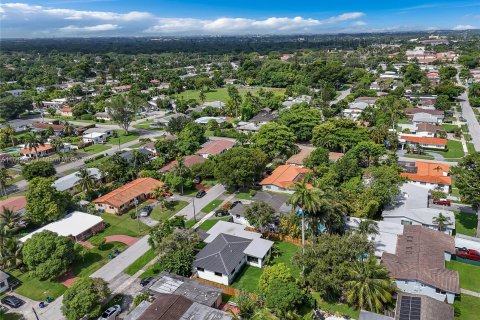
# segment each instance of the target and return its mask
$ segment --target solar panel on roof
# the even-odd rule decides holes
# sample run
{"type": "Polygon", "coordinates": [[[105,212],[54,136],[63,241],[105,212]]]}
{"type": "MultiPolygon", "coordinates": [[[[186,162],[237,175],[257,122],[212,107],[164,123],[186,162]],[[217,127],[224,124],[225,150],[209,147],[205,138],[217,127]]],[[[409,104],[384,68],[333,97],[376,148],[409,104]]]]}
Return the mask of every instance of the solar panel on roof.
{"type": "Polygon", "coordinates": [[[421,318],[421,299],[418,297],[403,296],[401,297],[400,306],[400,311],[399,320],[420,320],[421,318]]]}

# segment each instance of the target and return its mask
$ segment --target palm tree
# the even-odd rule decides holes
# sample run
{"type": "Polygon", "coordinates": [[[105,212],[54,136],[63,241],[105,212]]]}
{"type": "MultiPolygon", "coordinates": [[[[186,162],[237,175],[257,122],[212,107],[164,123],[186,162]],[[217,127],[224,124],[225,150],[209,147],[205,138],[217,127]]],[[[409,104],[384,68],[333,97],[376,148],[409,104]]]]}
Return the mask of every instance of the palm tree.
{"type": "Polygon", "coordinates": [[[165,200],[164,193],[166,192],[166,188],[164,184],[158,184],[151,192],[151,197],[155,199],[159,202],[161,207],[164,208],[165,206],[165,200]]]}
{"type": "Polygon", "coordinates": [[[64,145],[62,140],[59,138],[54,138],[50,140],[50,144],[52,147],[56,152],[56,153],[60,154],[60,152],[64,145]]]}
{"type": "Polygon", "coordinates": [[[387,268],[381,264],[377,264],[377,259],[373,256],[369,256],[368,260],[359,261],[354,264],[349,272],[349,280],[345,282],[345,293],[348,303],[358,308],[379,313],[384,309],[384,305],[392,300],[392,294],[395,290],[395,288],[392,284],[393,279],[390,278],[387,268]]]}
{"type": "Polygon", "coordinates": [[[7,184],[12,178],[9,174],[6,168],[0,168],[0,188],[4,196],[5,195],[7,198],[8,196],[6,189],[7,184]]]}
{"type": "Polygon", "coordinates": [[[445,231],[446,229],[447,224],[450,224],[451,222],[451,218],[447,216],[444,215],[440,212],[438,216],[433,218],[432,221],[432,222],[438,226],[438,230],[441,231],[445,231]]]}
{"type": "Polygon", "coordinates": [[[22,251],[23,243],[18,240],[17,238],[13,237],[2,237],[0,245],[0,266],[2,269],[6,269],[18,267],[23,264],[22,255],[22,251]]]}
{"type": "Polygon", "coordinates": [[[79,185],[80,187],[83,192],[88,192],[92,190],[95,186],[95,178],[93,174],[86,168],[81,168],[76,174],[76,175],[79,179],[77,183],[78,187],[79,185]]]}
{"type": "Polygon", "coordinates": [[[73,125],[67,121],[65,121],[64,126],[63,133],[66,135],[70,135],[74,133],[75,129],[73,125]]]}
{"type": "Polygon", "coordinates": [[[367,219],[368,220],[364,220],[360,221],[359,225],[359,229],[358,232],[363,235],[378,234],[379,234],[378,224],[375,221],[367,219]]]}
{"type": "Polygon", "coordinates": [[[7,139],[11,141],[13,148],[15,145],[15,137],[14,139],[15,129],[9,124],[7,124],[2,130],[2,131],[6,136],[7,139]]]}
{"type": "Polygon", "coordinates": [[[36,159],[38,160],[38,155],[37,151],[39,146],[44,146],[44,141],[42,137],[38,134],[34,132],[30,132],[25,135],[24,141],[25,143],[25,147],[29,149],[31,152],[32,148],[35,152],[36,159]]]}
{"type": "Polygon", "coordinates": [[[185,184],[183,180],[187,176],[189,172],[189,168],[185,166],[183,157],[179,157],[176,161],[177,162],[174,167],[173,170],[174,175],[181,178],[180,180],[181,180],[180,186],[181,188],[181,193],[183,196],[184,188],[184,184],[185,184]]]}
{"type": "Polygon", "coordinates": [[[19,227],[20,223],[24,221],[23,215],[17,211],[15,211],[5,207],[3,207],[3,209],[2,213],[0,217],[0,223],[4,228],[4,232],[8,234],[11,234],[20,228],[19,227]]]}
{"type": "Polygon", "coordinates": [[[305,213],[313,213],[319,209],[320,199],[319,194],[317,189],[313,188],[307,184],[305,179],[300,183],[295,183],[293,186],[294,193],[290,197],[287,202],[292,206],[295,211],[298,207],[302,217],[302,247],[304,251],[305,237],[305,213]]]}
{"type": "Polygon", "coordinates": [[[205,102],[206,98],[206,97],[205,93],[203,89],[201,89],[199,94],[199,98],[202,102],[203,103],[205,102]]]}

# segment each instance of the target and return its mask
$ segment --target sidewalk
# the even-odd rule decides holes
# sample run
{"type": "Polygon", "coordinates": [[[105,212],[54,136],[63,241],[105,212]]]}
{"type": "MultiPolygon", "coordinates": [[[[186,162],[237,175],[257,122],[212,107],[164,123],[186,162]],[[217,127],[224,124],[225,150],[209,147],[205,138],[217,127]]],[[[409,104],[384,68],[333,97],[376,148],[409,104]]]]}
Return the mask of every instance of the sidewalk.
{"type": "Polygon", "coordinates": [[[480,293],[471,291],[466,289],[461,288],[461,293],[464,294],[471,296],[477,297],[480,298],[480,293]]]}

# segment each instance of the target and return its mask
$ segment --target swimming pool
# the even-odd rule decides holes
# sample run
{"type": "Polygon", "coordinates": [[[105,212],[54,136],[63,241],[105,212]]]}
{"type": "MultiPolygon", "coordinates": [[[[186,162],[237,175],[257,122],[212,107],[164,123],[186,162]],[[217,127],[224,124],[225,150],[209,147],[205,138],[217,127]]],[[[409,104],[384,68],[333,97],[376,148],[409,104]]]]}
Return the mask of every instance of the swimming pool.
{"type": "Polygon", "coordinates": [[[3,150],[2,153],[13,153],[18,152],[19,149],[15,148],[10,148],[12,149],[3,150]]]}

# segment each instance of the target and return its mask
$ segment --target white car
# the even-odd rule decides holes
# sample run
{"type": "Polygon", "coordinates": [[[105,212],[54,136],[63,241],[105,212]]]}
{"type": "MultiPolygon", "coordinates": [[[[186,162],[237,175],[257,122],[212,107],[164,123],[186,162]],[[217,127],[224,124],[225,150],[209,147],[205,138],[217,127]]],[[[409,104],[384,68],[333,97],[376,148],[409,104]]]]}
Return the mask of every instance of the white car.
{"type": "Polygon", "coordinates": [[[103,312],[103,314],[97,319],[100,320],[111,320],[115,319],[117,318],[115,317],[121,313],[121,309],[120,305],[114,305],[103,312]]]}

